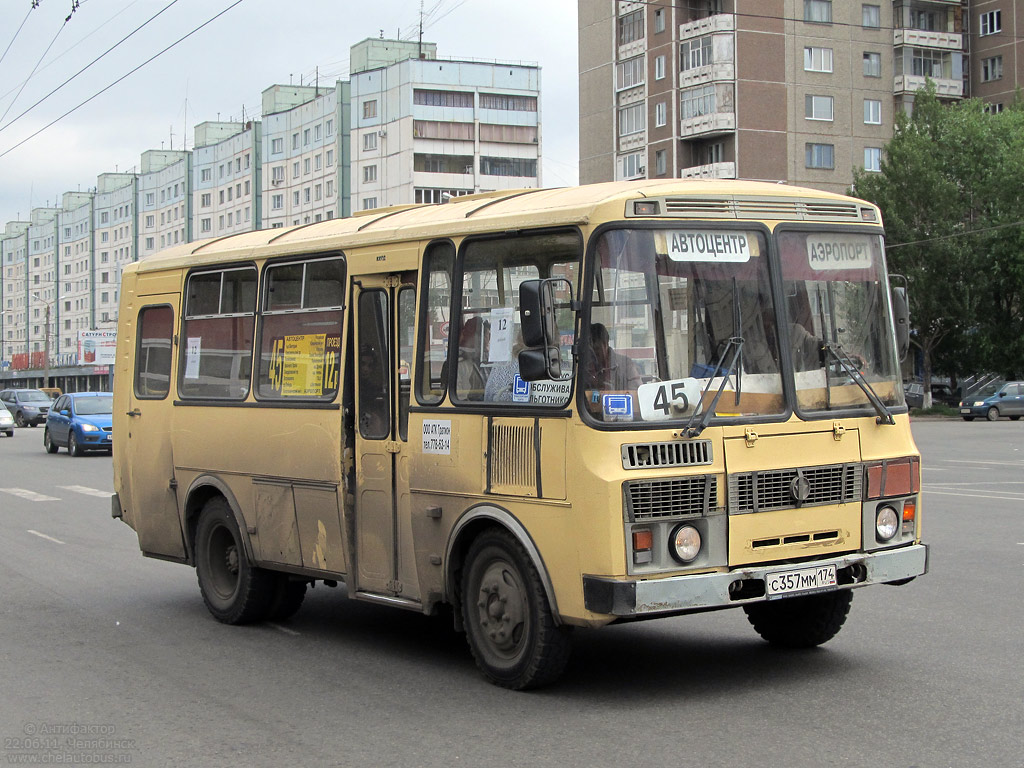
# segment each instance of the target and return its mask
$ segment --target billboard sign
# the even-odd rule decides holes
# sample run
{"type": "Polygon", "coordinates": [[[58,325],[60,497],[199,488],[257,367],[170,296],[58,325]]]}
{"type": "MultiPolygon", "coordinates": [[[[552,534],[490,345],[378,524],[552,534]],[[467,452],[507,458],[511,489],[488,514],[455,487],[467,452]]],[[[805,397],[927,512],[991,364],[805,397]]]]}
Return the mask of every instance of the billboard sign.
{"type": "Polygon", "coordinates": [[[78,365],[92,365],[96,366],[113,365],[116,359],[116,332],[112,330],[84,330],[78,332],[78,346],[77,355],[78,365]]]}

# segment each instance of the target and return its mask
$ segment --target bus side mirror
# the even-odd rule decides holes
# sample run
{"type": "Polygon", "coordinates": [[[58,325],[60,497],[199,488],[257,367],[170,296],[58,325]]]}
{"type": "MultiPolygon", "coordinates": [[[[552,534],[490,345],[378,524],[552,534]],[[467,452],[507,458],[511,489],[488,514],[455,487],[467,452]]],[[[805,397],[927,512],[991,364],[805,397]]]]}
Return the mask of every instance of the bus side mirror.
{"type": "Polygon", "coordinates": [[[893,287],[891,290],[896,339],[897,343],[897,353],[900,363],[904,361],[909,351],[910,341],[909,307],[906,287],[893,287]]]}
{"type": "Polygon", "coordinates": [[[562,278],[525,280],[519,287],[520,318],[524,344],[527,348],[519,353],[520,376],[525,382],[546,379],[559,380],[563,378],[560,352],[561,338],[556,312],[561,303],[570,309],[572,305],[572,287],[570,282],[562,278]]]}

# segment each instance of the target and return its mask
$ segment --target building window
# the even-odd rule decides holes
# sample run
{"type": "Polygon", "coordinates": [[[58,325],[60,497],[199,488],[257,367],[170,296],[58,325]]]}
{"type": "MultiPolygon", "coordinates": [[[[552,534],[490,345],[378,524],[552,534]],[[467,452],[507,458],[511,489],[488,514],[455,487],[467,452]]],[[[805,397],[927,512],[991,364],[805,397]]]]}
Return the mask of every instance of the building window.
{"type": "Polygon", "coordinates": [[[982,60],[981,70],[982,72],[981,78],[983,82],[988,82],[1001,79],[1003,71],[1002,62],[1002,56],[997,56],[982,60]]]}
{"type": "Polygon", "coordinates": [[[368,210],[377,208],[377,197],[369,197],[367,198],[363,198],[362,203],[362,210],[368,210]]]}
{"type": "Polygon", "coordinates": [[[834,146],[830,144],[819,144],[809,143],[805,145],[805,160],[807,168],[818,169],[834,169],[834,146]]]}
{"type": "Polygon", "coordinates": [[[627,179],[641,177],[645,174],[644,154],[640,152],[636,152],[621,157],[618,164],[620,174],[619,179],[627,179]]]}
{"type": "Polygon", "coordinates": [[[318,201],[322,200],[322,185],[317,183],[314,187],[314,200],[318,201]]]}
{"type": "Polygon", "coordinates": [[[283,201],[283,194],[276,194],[272,196],[272,209],[276,210],[280,210],[284,208],[283,201]]]}
{"type": "Polygon", "coordinates": [[[292,149],[296,150],[300,148],[300,134],[297,132],[292,135],[292,149]]]}
{"type": "Polygon", "coordinates": [[[283,165],[272,167],[272,183],[283,183],[285,176],[285,169],[283,165]]]}
{"type": "MultiPolygon", "coordinates": [[[[201,207],[210,207],[212,203],[212,193],[203,193],[201,196],[201,207]]],[[[152,226],[149,222],[149,217],[147,217],[147,226],[152,226]]]]}
{"type": "Polygon", "coordinates": [[[983,108],[984,113],[989,114],[997,114],[1003,112],[1004,107],[1003,103],[986,103],[983,108]]]}
{"type": "Polygon", "coordinates": [[[301,166],[299,161],[295,161],[293,164],[292,175],[293,179],[300,177],[300,170],[301,166]]]}
{"type": "Polygon", "coordinates": [[[314,156],[314,170],[319,172],[322,168],[322,154],[318,154],[314,156]]]}
{"type": "MultiPolygon", "coordinates": [[[[151,228],[155,226],[155,215],[150,214],[145,217],[145,225],[147,228],[151,228]]],[[[209,196],[208,194],[203,197],[208,198],[209,196]]]]}
{"type": "Polygon", "coordinates": [[[656,174],[659,176],[664,176],[667,172],[667,150],[657,150],[655,154],[656,166],[656,174]]]}
{"type": "Polygon", "coordinates": [[[866,77],[881,77],[881,54],[877,52],[863,52],[863,75],[866,77]]]}
{"type": "Polygon", "coordinates": [[[363,101],[363,118],[366,119],[377,118],[377,99],[363,101]]]}
{"type": "Polygon", "coordinates": [[[832,2],[829,0],[804,0],[804,8],[803,19],[806,22],[819,23],[832,23],[832,2]]]}
{"type": "Polygon", "coordinates": [[[304,175],[309,175],[311,172],[311,159],[307,157],[303,162],[303,171],[304,175]]]}
{"type": "Polygon", "coordinates": [[[659,8],[655,10],[654,23],[655,33],[660,33],[665,31],[666,22],[665,21],[665,9],[659,8]]]}
{"type": "Polygon", "coordinates": [[[665,102],[660,102],[655,105],[655,123],[656,127],[664,127],[667,122],[667,106],[665,102]]]}
{"type": "Polygon", "coordinates": [[[655,58],[655,79],[658,80],[664,79],[666,66],[666,58],[663,54],[655,58]]]}
{"type": "Polygon", "coordinates": [[[833,97],[829,96],[814,96],[808,95],[804,97],[804,117],[810,120],[826,120],[830,121],[833,117],[833,97]]]}
{"type": "Polygon", "coordinates": [[[334,150],[328,150],[326,153],[326,166],[329,167],[333,166],[334,162],[334,150]]]}
{"type": "Polygon", "coordinates": [[[624,136],[641,132],[645,129],[645,120],[644,103],[633,105],[620,109],[618,115],[619,135],[624,136]]]}
{"type": "Polygon", "coordinates": [[[321,141],[322,128],[321,124],[316,124],[314,127],[314,141],[321,141]]]}
{"type": "Polygon", "coordinates": [[[864,170],[871,172],[881,172],[881,160],[882,148],[867,147],[864,151],[864,170]]]}
{"type": "Polygon", "coordinates": [[[833,50],[830,48],[812,47],[804,47],[804,67],[805,71],[821,72],[829,73],[833,72],[833,50]]]}
{"type": "Polygon", "coordinates": [[[712,36],[707,35],[696,39],[685,41],[680,44],[680,71],[685,72],[697,68],[713,64],[712,36]]]}
{"type": "Polygon", "coordinates": [[[644,83],[645,79],[644,56],[638,56],[618,63],[616,66],[616,79],[617,89],[621,89],[630,88],[644,83]]]}
{"type": "Polygon", "coordinates": [[[618,21],[618,44],[621,46],[644,38],[643,17],[643,10],[637,10],[620,17],[618,21]]]}
{"type": "Polygon", "coordinates": [[[210,232],[212,225],[212,218],[202,218],[201,221],[201,232],[210,232]]]}
{"type": "Polygon", "coordinates": [[[862,7],[862,27],[877,29],[881,27],[880,16],[880,6],[865,4],[862,7]]]}
{"type": "Polygon", "coordinates": [[[682,119],[684,120],[715,113],[716,109],[716,92],[713,84],[681,91],[680,98],[680,110],[682,119]]]}
{"type": "Polygon", "coordinates": [[[271,142],[271,150],[272,154],[278,154],[283,152],[283,138],[274,138],[271,142]]]}
{"type": "Polygon", "coordinates": [[[334,123],[333,119],[328,119],[325,124],[325,128],[326,136],[329,137],[333,135],[334,131],[334,123]]]}
{"type": "Polygon", "coordinates": [[[366,183],[375,182],[377,179],[377,165],[369,165],[363,167],[363,182],[366,183]]]}
{"type": "Polygon", "coordinates": [[[980,14],[979,22],[980,37],[994,34],[1001,32],[1001,11],[997,10],[980,14]]]}
{"type": "Polygon", "coordinates": [[[328,180],[326,183],[326,195],[329,199],[333,194],[333,180],[328,180]]]}
{"type": "MultiPolygon", "coordinates": [[[[146,193],[145,200],[147,206],[151,206],[155,204],[155,194],[151,192],[146,193]]],[[[205,169],[205,172],[208,176],[209,172],[209,169],[205,169]]],[[[209,180],[208,179],[203,180],[209,180]]]]}
{"type": "Polygon", "coordinates": [[[414,105],[468,108],[474,107],[473,92],[414,89],[414,105]]]}
{"type": "Polygon", "coordinates": [[[376,132],[363,133],[363,140],[362,142],[364,151],[375,150],[377,147],[377,136],[376,132]]]}
{"type": "Polygon", "coordinates": [[[952,75],[952,65],[950,56],[942,51],[919,48],[913,48],[912,53],[912,74],[919,77],[930,77],[934,79],[950,79],[952,75]]]}
{"type": "Polygon", "coordinates": [[[492,157],[482,156],[480,160],[480,171],[481,175],[535,178],[537,174],[537,159],[492,157]]]}
{"type": "Polygon", "coordinates": [[[537,101],[536,97],[515,95],[480,93],[480,109],[487,109],[512,111],[537,112],[537,101]]]}
{"type": "Polygon", "coordinates": [[[879,125],[882,123],[881,117],[881,100],[864,99],[864,124],[879,125]]]}
{"type": "Polygon", "coordinates": [[[155,240],[153,237],[147,237],[145,241],[145,246],[147,250],[154,250],[155,240]]]}

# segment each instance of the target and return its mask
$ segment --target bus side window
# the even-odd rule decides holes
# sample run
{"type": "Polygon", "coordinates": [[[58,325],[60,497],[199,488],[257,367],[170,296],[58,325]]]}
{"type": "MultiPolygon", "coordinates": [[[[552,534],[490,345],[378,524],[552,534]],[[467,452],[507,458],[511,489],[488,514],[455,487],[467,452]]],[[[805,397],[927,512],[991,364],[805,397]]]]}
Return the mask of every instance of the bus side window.
{"type": "Polygon", "coordinates": [[[170,306],[144,307],[139,314],[135,368],[135,395],[140,398],[163,399],[169,392],[171,365],[171,353],[174,313],[170,306]]]}
{"type": "Polygon", "coordinates": [[[425,255],[422,285],[423,295],[418,346],[417,373],[417,399],[423,405],[435,405],[442,401],[448,386],[448,374],[447,357],[449,347],[452,290],[452,275],[455,252],[454,246],[449,240],[430,244],[425,255]]]}

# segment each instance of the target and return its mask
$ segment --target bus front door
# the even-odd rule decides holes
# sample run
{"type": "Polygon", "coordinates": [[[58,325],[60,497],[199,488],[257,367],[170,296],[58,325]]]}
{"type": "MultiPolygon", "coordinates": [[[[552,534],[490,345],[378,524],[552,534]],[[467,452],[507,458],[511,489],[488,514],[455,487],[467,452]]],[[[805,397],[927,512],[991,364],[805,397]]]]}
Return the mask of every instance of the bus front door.
{"type": "Polygon", "coordinates": [[[186,558],[175,490],[171,432],[173,411],[174,323],[178,313],[179,294],[139,296],[132,382],[127,386],[127,434],[114,434],[115,449],[131,460],[120,462],[123,467],[134,465],[144,467],[149,482],[139,482],[130,475],[122,479],[129,507],[129,515],[134,521],[142,552],[177,559],[186,558]]]}
{"type": "Polygon", "coordinates": [[[356,491],[355,496],[356,592],[413,602],[420,599],[413,544],[410,510],[407,427],[410,386],[409,366],[412,356],[413,323],[415,302],[414,274],[358,276],[353,304],[355,319],[355,401],[356,491]]]}

